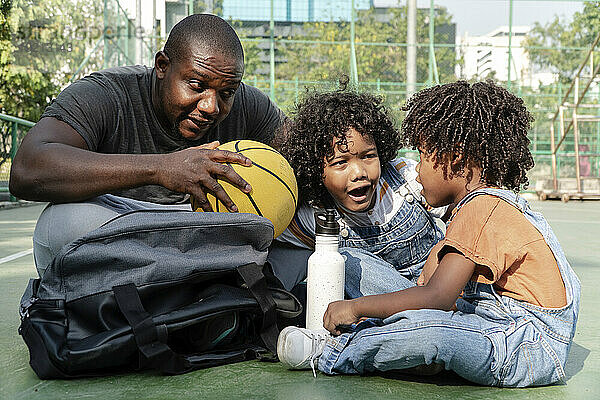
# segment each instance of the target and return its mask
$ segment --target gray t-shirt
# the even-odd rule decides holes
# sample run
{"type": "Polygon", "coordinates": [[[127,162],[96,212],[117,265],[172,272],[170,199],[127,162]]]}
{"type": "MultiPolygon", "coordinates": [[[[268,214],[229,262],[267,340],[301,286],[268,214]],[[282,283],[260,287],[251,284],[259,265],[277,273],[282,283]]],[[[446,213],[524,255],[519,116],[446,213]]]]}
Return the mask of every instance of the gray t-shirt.
{"type": "MultiPolygon", "coordinates": [[[[153,69],[143,66],[127,66],[108,69],[93,73],[73,83],[59,94],[46,109],[42,117],[53,117],[70,125],[83,137],[90,151],[109,154],[159,154],[168,153],[217,140],[223,143],[238,139],[251,139],[269,144],[273,138],[274,133],[284,117],[275,104],[260,90],[242,83],[236,92],[232,108],[228,116],[219,124],[198,140],[192,141],[164,130],[160,124],[153,110],[151,99],[151,86],[153,69]]],[[[187,201],[187,195],[173,192],[161,186],[149,185],[120,191],[113,194],[141,200],[164,204],[173,204],[187,201]]]]}

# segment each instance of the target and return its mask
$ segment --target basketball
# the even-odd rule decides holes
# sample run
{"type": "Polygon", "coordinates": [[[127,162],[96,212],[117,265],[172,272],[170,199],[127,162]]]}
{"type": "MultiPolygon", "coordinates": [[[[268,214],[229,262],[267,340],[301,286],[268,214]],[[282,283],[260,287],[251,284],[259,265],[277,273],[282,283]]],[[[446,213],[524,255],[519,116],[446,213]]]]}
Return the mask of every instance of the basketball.
{"type": "MultiPolygon", "coordinates": [[[[220,145],[217,149],[240,153],[252,160],[252,166],[248,167],[236,164],[230,164],[235,171],[252,186],[251,192],[247,194],[225,181],[218,181],[238,208],[239,212],[252,213],[269,219],[274,225],[274,237],[279,236],[287,227],[294,215],[298,200],[298,189],[293,169],[282,155],[271,147],[262,143],[250,140],[237,140],[220,145]]],[[[227,208],[211,194],[207,193],[208,200],[214,212],[228,212],[227,208]]],[[[193,211],[203,211],[196,203],[192,196],[191,201],[193,211]]]]}

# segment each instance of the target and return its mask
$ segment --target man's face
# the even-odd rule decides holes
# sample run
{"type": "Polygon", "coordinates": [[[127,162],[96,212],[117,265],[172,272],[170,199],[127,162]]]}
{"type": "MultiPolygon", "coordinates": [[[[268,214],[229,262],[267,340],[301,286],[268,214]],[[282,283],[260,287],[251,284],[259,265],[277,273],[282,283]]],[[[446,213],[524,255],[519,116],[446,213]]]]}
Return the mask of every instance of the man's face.
{"type": "Polygon", "coordinates": [[[221,54],[195,46],[189,50],[188,57],[184,57],[180,60],[171,60],[163,53],[158,55],[156,59],[156,75],[160,82],[158,113],[162,123],[180,134],[183,138],[194,140],[203,137],[207,131],[223,120],[229,113],[233,104],[235,93],[240,84],[244,69],[243,60],[221,54]]]}

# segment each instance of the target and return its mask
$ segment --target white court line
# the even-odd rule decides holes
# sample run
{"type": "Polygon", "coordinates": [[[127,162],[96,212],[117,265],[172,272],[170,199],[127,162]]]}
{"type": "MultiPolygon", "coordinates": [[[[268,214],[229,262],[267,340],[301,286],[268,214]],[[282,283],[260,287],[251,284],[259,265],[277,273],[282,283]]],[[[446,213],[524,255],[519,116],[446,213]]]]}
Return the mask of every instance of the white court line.
{"type": "Polygon", "coordinates": [[[0,264],[6,263],[19,258],[33,253],[33,249],[29,249],[1,258],[0,259],[0,264]]]}
{"type": "Polygon", "coordinates": [[[600,224],[600,221],[580,220],[559,219],[547,219],[548,222],[553,223],[551,222],[566,223],[585,224],[600,224]]]}

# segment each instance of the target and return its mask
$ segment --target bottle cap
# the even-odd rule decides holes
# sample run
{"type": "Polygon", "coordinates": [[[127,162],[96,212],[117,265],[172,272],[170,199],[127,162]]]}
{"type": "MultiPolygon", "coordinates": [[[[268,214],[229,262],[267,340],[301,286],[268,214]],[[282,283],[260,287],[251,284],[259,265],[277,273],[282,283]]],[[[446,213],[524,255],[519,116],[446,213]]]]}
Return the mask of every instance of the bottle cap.
{"type": "Polygon", "coordinates": [[[316,226],[316,234],[329,235],[333,235],[337,236],[340,230],[338,222],[336,220],[336,211],[333,209],[328,209],[324,211],[316,211],[314,214],[316,226]]]}

